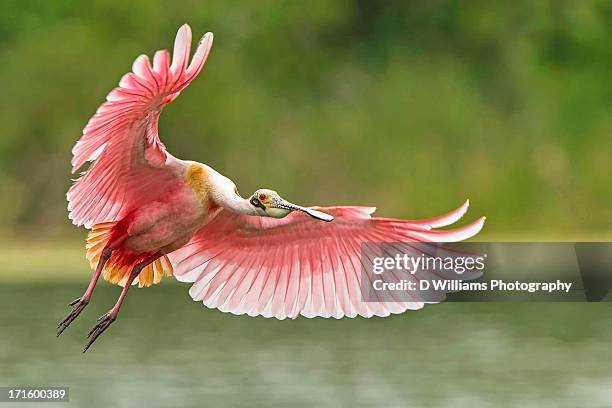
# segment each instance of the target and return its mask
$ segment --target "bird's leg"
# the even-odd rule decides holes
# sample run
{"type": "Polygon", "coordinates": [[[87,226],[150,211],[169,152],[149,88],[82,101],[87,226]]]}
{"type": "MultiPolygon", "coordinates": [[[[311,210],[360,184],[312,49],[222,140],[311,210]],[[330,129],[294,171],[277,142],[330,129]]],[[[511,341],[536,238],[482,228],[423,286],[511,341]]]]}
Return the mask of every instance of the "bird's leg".
{"type": "Polygon", "coordinates": [[[106,313],[98,318],[96,325],[92,328],[88,334],[89,340],[83,351],[84,354],[89,348],[102,333],[115,321],[123,302],[132,283],[139,274],[143,268],[150,264],[163,255],[159,251],[135,265],[128,278],[115,305],[106,313]]]}
{"type": "Polygon", "coordinates": [[[89,303],[97,282],[101,274],[106,263],[110,258],[114,249],[115,249],[124,242],[127,237],[127,234],[107,246],[103,249],[95,271],[85,292],[81,297],[74,300],[68,305],[74,307],[70,312],[57,326],[58,331],[57,336],[59,337],[66,328],[73,322],[89,303]]]}
{"type": "Polygon", "coordinates": [[[57,329],[58,329],[57,336],[59,337],[62,333],[78,316],[82,312],[89,302],[98,279],[106,263],[112,254],[112,250],[109,248],[105,248],[102,252],[101,256],[95,271],[85,292],[81,297],[72,301],[69,305],[73,307],[69,314],[58,324],[57,329]]]}

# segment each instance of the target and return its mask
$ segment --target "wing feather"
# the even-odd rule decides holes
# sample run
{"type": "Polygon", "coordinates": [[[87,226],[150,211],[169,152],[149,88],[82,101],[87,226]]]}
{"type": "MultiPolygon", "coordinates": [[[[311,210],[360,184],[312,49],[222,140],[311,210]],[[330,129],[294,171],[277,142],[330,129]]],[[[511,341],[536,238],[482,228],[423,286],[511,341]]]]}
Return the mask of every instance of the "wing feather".
{"type": "Polygon", "coordinates": [[[180,161],[172,157],[166,150],[158,135],[158,122],[160,113],[164,106],[176,98],[200,72],[211,49],[213,37],[209,32],[201,40],[189,65],[189,54],[191,42],[191,29],[184,24],[177,32],[172,63],[168,51],[156,51],[152,65],[147,55],[139,55],[132,64],[132,72],[123,75],[117,88],[113,89],[84,128],[82,136],[73,148],[72,171],[76,172],[87,162],[93,162],[67,192],[69,217],[77,225],[84,225],[89,228],[96,223],[117,221],[144,202],[154,200],[176,184],[179,176],[180,161]]]}
{"type": "MultiPolygon", "coordinates": [[[[281,319],[302,315],[307,317],[382,316],[420,309],[424,304],[423,300],[416,297],[400,300],[391,292],[389,298],[375,292],[376,302],[363,302],[361,285],[363,264],[361,244],[371,242],[400,242],[396,249],[419,254],[424,251],[421,242],[446,242],[466,239],[477,234],[483,226],[484,217],[466,226],[449,230],[433,230],[436,226],[446,225],[459,219],[467,210],[467,202],[456,210],[439,217],[418,221],[408,221],[371,217],[373,209],[368,207],[340,207],[314,208],[336,217],[332,223],[320,222],[300,212],[295,212],[282,219],[237,215],[223,210],[210,222],[198,231],[192,240],[182,248],[168,255],[174,267],[174,273],[178,280],[193,283],[189,293],[194,300],[201,301],[208,307],[236,314],[259,315],[281,319]]],[[[415,280],[432,276],[436,271],[421,271],[421,276],[413,276],[415,280]]]]}

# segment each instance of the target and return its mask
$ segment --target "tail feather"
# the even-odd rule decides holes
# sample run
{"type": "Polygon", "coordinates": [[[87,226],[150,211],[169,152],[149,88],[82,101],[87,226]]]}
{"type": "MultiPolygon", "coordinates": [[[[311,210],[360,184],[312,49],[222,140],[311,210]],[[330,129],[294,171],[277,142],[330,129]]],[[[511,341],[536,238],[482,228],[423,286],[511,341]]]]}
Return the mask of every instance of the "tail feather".
{"type": "MultiPolygon", "coordinates": [[[[127,256],[122,249],[117,249],[113,253],[105,265],[103,271],[102,275],[104,279],[111,283],[125,286],[130,273],[132,269],[141,258],[140,256],[127,256]]],[[[108,243],[113,233],[116,222],[102,223],[94,225],[88,234],[86,246],[87,251],[86,256],[90,264],[90,267],[95,270],[101,257],[101,253],[108,243]]],[[[147,287],[159,283],[164,275],[169,276],[173,276],[173,268],[166,255],[164,255],[143,269],[133,283],[141,287],[147,287]]]]}

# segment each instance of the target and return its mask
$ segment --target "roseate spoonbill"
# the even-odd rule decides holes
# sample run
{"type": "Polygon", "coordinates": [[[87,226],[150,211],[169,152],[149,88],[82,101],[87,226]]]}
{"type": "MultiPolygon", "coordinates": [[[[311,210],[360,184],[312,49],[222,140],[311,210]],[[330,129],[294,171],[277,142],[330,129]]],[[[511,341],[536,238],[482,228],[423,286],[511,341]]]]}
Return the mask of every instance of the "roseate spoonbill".
{"type": "Polygon", "coordinates": [[[87,256],[94,273],[84,294],[70,304],[74,308],[58,326],[58,336],[72,323],[89,302],[99,277],[123,287],[115,305],[100,318],[89,333],[84,353],[116,318],[131,285],[148,286],[158,283],[164,275],[174,276],[180,281],[193,283],[189,295],[207,306],[236,314],[260,315],[279,318],[303,316],[309,317],[382,316],[422,308],[423,302],[361,302],[360,297],[360,243],[365,242],[430,241],[443,242],[467,239],[482,230],[484,217],[469,225],[452,230],[435,230],[456,222],[467,210],[468,202],[450,213],[426,220],[410,221],[371,217],[375,208],[351,206],[327,207],[304,207],[290,203],[273,190],[259,189],[248,198],[243,198],[232,181],[205,164],[174,158],[158,137],[158,120],[163,107],[174,100],[202,70],[213,43],[212,32],[203,36],[190,63],[191,30],[187,24],[178,29],[171,63],[168,51],[156,51],[152,65],[145,54],[134,60],[131,72],[123,76],[84,128],[82,137],[73,148],[72,169],[74,173],[87,162],[93,162],[67,192],[69,217],[75,225],[88,227],[87,256]]]}

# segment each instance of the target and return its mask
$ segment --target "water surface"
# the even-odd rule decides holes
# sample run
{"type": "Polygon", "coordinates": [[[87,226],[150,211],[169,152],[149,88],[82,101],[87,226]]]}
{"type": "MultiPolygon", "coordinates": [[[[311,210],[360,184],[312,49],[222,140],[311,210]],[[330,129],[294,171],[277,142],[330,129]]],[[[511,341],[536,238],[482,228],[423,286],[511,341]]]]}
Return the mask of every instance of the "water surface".
{"type": "Polygon", "coordinates": [[[450,303],[428,306],[422,311],[381,319],[304,319],[284,321],[230,315],[206,308],[188,298],[187,287],[167,280],[153,288],[132,290],[118,319],[85,356],[81,353],[87,331],[98,316],[111,306],[120,290],[105,283],[99,286],[89,307],[58,340],[55,336],[55,325],[68,312],[67,303],[82,293],[84,282],[45,284],[5,282],[0,285],[0,385],[69,385],[72,406],[106,407],[161,406],[414,406],[603,407],[612,405],[612,347],[612,316],[610,303],[593,304],[531,303],[450,303]]]}

